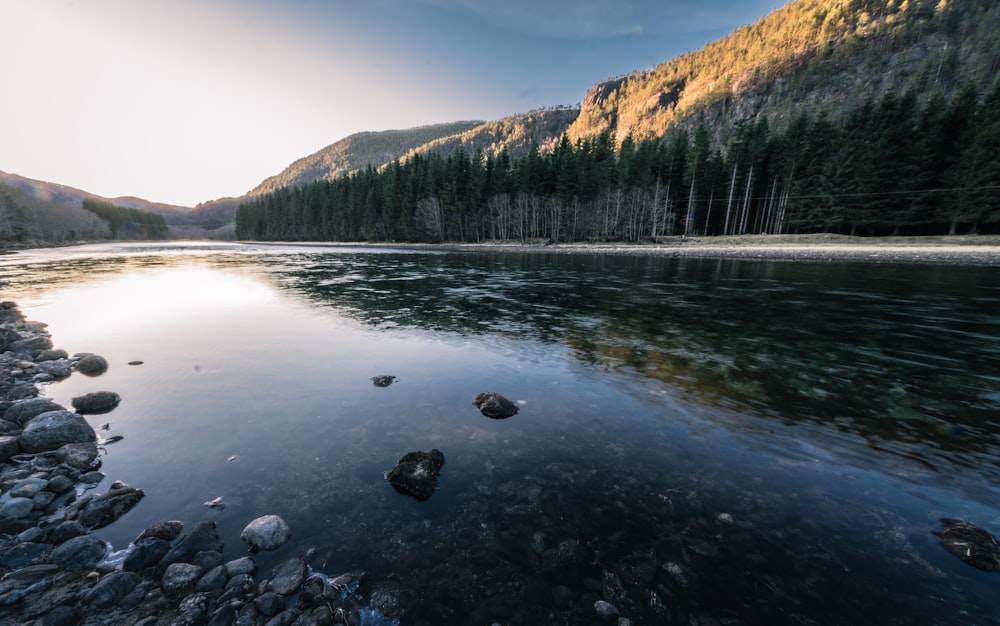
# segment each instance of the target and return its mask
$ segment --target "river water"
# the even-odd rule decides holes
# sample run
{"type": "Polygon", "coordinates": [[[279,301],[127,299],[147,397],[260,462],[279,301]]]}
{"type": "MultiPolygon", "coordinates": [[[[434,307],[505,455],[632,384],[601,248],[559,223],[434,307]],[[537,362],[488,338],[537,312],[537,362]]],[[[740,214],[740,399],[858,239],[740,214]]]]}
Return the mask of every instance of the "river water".
{"type": "Polygon", "coordinates": [[[68,407],[72,397],[105,388],[124,397],[114,412],[89,418],[101,437],[123,437],[104,447],[101,492],[115,479],[143,489],[147,496],[132,512],[98,533],[121,549],[152,521],[214,519],[231,559],[246,553],[238,533],[255,516],[278,513],[291,525],[293,540],[275,553],[259,554],[262,572],[289,556],[306,555],[312,568],[331,575],[365,569],[372,585],[395,591],[403,624],[602,624],[593,603],[604,599],[635,624],[998,624],[1000,576],[975,569],[943,550],[934,534],[944,517],[965,519],[1000,534],[1000,272],[996,268],[424,251],[285,245],[179,243],[102,245],[23,252],[0,258],[0,294],[19,303],[28,318],[48,323],[56,348],[105,355],[112,367],[100,378],[77,375],[46,387],[45,394],[68,407]],[[446,456],[436,493],[423,503],[394,491],[383,476],[407,452],[436,448],[446,456]],[[519,404],[519,413],[505,420],[486,419],[471,403],[478,392],[497,391],[519,404]],[[397,377],[388,388],[371,384],[378,374],[397,377]],[[224,509],[203,506],[219,497],[224,509]]]}

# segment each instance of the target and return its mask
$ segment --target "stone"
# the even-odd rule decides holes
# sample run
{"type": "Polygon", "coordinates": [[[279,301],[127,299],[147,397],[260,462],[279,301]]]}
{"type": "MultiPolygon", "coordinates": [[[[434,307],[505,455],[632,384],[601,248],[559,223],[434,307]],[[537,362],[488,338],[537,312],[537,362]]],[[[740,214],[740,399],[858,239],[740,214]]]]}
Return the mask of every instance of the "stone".
{"type": "Polygon", "coordinates": [[[68,491],[73,487],[74,483],[69,477],[62,475],[56,475],[49,479],[48,483],[47,490],[57,495],[59,495],[68,491]]]}
{"type": "Polygon", "coordinates": [[[74,520],[62,521],[47,531],[46,540],[50,543],[56,545],[62,544],[70,539],[81,536],[86,535],[86,529],[78,522],[74,520]]]}
{"type": "Polygon", "coordinates": [[[11,343],[8,347],[9,350],[17,354],[27,354],[36,355],[43,351],[52,349],[53,345],[51,340],[48,336],[42,335],[34,336],[22,336],[22,338],[11,343]]]}
{"type": "Polygon", "coordinates": [[[374,386],[382,388],[388,387],[396,381],[396,377],[391,375],[381,375],[370,378],[374,386]]]}
{"type": "Polygon", "coordinates": [[[425,501],[431,497],[436,489],[440,470],[445,463],[444,455],[438,450],[432,448],[429,452],[417,451],[408,453],[399,459],[395,467],[386,474],[386,479],[398,493],[410,496],[419,501],[425,501]]]}
{"type": "Polygon", "coordinates": [[[3,413],[3,420],[16,423],[22,426],[27,423],[30,419],[42,413],[53,411],[66,410],[60,405],[48,398],[40,397],[36,397],[17,401],[9,407],[3,413]]]}
{"type": "Polygon", "coordinates": [[[69,356],[68,352],[62,349],[48,349],[40,352],[35,358],[36,363],[59,360],[62,359],[67,359],[69,356]]]}
{"type": "Polygon", "coordinates": [[[134,543],[132,549],[125,558],[122,565],[122,569],[126,571],[139,571],[155,565],[170,551],[170,544],[166,541],[157,537],[144,537],[134,543]]]}
{"type": "Polygon", "coordinates": [[[618,609],[611,604],[603,600],[599,600],[594,603],[595,612],[603,619],[611,619],[617,617],[619,613],[618,609]]]}
{"type": "Polygon", "coordinates": [[[61,446],[56,452],[56,457],[59,462],[78,469],[86,469],[91,467],[97,458],[99,453],[96,442],[86,442],[84,443],[72,443],[61,446]]]}
{"type": "Polygon", "coordinates": [[[290,530],[286,522],[280,517],[276,515],[265,515],[250,522],[241,533],[241,539],[250,545],[251,552],[268,551],[276,549],[287,542],[291,536],[290,530]]]}
{"type": "Polygon", "coordinates": [[[21,519],[27,517],[34,509],[34,501],[29,498],[12,498],[4,502],[0,509],[0,518],[4,518],[21,519]]]}
{"type": "Polygon", "coordinates": [[[84,616],[82,607],[76,606],[60,605],[48,612],[40,622],[40,626],[75,626],[81,622],[84,616]]]}
{"type": "Polygon", "coordinates": [[[62,360],[54,360],[37,363],[36,367],[40,370],[40,374],[36,376],[36,380],[42,377],[46,377],[51,380],[57,380],[67,378],[72,372],[71,365],[68,361],[62,360]]]}
{"type": "Polygon", "coordinates": [[[257,565],[253,558],[247,556],[227,562],[224,566],[229,577],[245,574],[249,574],[251,577],[256,575],[257,571],[257,565]]]}
{"type": "Polygon", "coordinates": [[[115,481],[109,488],[106,493],[95,497],[88,502],[79,513],[78,520],[84,527],[93,530],[105,527],[118,519],[132,509],[144,496],[144,492],[139,489],[133,488],[120,481],[115,481]]]}
{"type": "Polygon", "coordinates": [[[83,594],[83,602],[96,608],[106,608],[116,605],[129,593],[134,589],[141,579],[136,573],[128,571],[114,571],[102,577],[95,586],[83,594]]]}
{"type": "Polygon", "coordinates": [[[156,575],[161,577],[169,565],[179,562],[189,562],[200,552],[211,550],[222,552],[223,544],[217,533],[214,522],[208,521],[200,521],[195,524],[189,533],[181,538],[156,565],[156,575]]]}
{"type": "Polygon", "coordinates": [[[101,414],[109,412],[118,406],[121,401],[121,397],[116,393],[109,391],[96,391],[72,398],[71,403],[74,409],[81,414],[101,414]]]}
{"type": "Polygon", "coordinates": [[[300,589],[308,574],[308,567],[304,560],[295,556],[277,565],[272,572],[271,580],[268,586],[268,590],[279,595],[289,595],[300,589]]]}
{"type": "Polygon", "coordinates": [[[995,571],[1000,570],[1000,544],[997,540],[989,531],[969,522],[949,518],[945,518],[940,521],[944,527],[943,531],[935,532],[939,539],[940,545],[946,550],[971,566],[984,571],[995,571]]]}
{"type": "Polygon", "coordinates": [[[46,488],[49,482],[45,479],[36,477],[28,477],[14,484],[10,489],[8,493],[12,497],[32,498],[38,493],[46,488]]]}
{"type": "Polygon", "coordinates": [[[45,510],[54,500],[56,495],[48,491],[41,491],[33,496],[32,498],[35,510],[45,510]]]}
{"type": "Polygon", "coordinates": [[[228,579],[224,565],[219,565],[207,571],[197,582],[195,587],[195,591],[206,592],[216,597],[221,594],[228,579]]]}
{"type": "Polygon", "coordinates": [[[491,391],[487,391],[476,396],[473,403],[480,410],[483,415],[492,419],[502,419],[510,417],[518,412],[518,407],[511,401],[498,393],[491,391]]]}
{"type": "Polygon", "coordinates": [[[76,363],[75,369],[80,373],[91,377],[100,375],[106,372],[108,368],[108,363],[106,359],[98,355],[88,354],[80,358],[76,363]]]}
{"type": "Polygon", "coordinates": [[[161,581],[162,587],[165,592],[170,593],[193,589],[196,582],[204,573],[201,567],[188,563],[178,562],[170,565],[166,568],[161,581]]]}
{"type": "Polygon", "coordinates": [[[178,538],[183,531],[184,525],[183,521],[173,520],[153,523],[143,530],[136,539],[136,542],[148,537],[155,537],[167,542],[171,542],[178,538]]]}
{"type": "Polygon", "coordinates": [[[93,535],[84,535],[70,539],[57,547],[51,553],[49,560],[53,563],[63,566],[66,570],[84,570],[93,568],[104,556],[107,550],[107,544],[99,538],[93,535]]]}
{"type": "Polygon", "coordinates": [[[50,550],[51,546],[43,543],[29,542],[20,542],[15,545],[0,557],[0,568],[6,570],[10,570],[22,567],[38,559],[50,550]]]}
{"type": "Polygon", "coordinates": [[[20,446],[23,451],[29,453],[36,453],[56,450],[65,444],[74,443],[96,442],[96,433],[86,420],[79,414],[61,410],[43,412],[35,416],[26,423],[20,439],[20,446]]]}
{"type": "Polygon", "coordinates": [[[258,596],[254,601],[255,606],[261,614],[267,617],[273,616],[284,610],[286,606],[285,599],[279,595],[273,592],[267,592],[258,596]]]}
{"type": "Polygon", "coordinates": [[[20,453],[20,436],[0,436],[0,463],[6,463],[14,456],[20,453]]]}

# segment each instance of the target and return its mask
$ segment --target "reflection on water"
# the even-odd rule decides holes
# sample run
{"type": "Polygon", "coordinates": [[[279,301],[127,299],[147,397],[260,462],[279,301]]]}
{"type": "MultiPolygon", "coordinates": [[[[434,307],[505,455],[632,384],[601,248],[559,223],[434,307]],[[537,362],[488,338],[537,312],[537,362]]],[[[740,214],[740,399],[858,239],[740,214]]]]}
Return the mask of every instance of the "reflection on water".
{"type": "Polygon", "coordinates": [[[0,259],[0,288],[32,317],[49,323],[57,347],[100,352],[114,364],[101,379],[70,378],[47,391],[62,403],[99,385],[122,394],[122,405],[102,420],[123,440],[108,449],[103,470],[150,493],[135,511],[101,533],[121,546],[152,520],[215,518],[230,551],[239,552],[238,530],[257,514],[280,513],[294,529],[290,551],[311,551],[310,564],[331,574],[362,567],[410,599],[406,623],[597,623],[593,602],[606,599],[636,623],[995,623],[995,581],[941,550],[931,533],[941,516],[966,517],[997,532],[1000,389],[1000,279],[994,269],[473,253],[423,253],[307,247],[188,244],[180,246],[107,246],[40,251],[0,259]],[[447,456],[438,489],[426,503],[400,497],[382,477],[404,453],[433,448],[447,456]],[[501,422],[481,417],[471,399],[483,390],[497,390],[520,404],[520,413],[501,422]],[[397,376],[389,388],[371,384],[376,375],[397,376]],[[227,504],[220,512],[201,506],[217,497],[227,504]]]}

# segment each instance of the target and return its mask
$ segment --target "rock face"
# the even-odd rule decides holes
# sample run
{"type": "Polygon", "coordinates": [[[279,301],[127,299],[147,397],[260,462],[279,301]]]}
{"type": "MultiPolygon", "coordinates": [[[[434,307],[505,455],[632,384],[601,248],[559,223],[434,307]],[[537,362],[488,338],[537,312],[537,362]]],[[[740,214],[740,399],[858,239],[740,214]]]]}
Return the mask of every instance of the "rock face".
{"type": "Polygon", "coordinates": [[[476,396],[473,403],[481,412],[485,416],[494,419],[502,419],[510,417],[518,412],[518,407],[511,401],[505,397],[493,391],[487,391],[476,396]]]}
{"type": "Polygon", "coordinates": [[[431,497],[436,489],[440,470],[446,462],[443,453],[435,448],[427,452],[417,451],[408,453],[401,458],[393,469],[386,474],[386,478],[396,491],[402,494],[410,496],[419,501],[425,501],[431,497]]]}
{"type": "Polygon", "coordinates": [[[85,394],[85,395],[72,398],[71,402],[74,409],[81,414],[97,414],[109,412],[118,406],[121,401],[121,397],[116,393],[108,391],[98,391],[85,394]]]}
{"type": "Polygon", "coordinates": [[[55,450],[67,444],[92,442],[96,441],[96,433],[86,420],[79,414],[61,410],[40,413],[27,422],[23,430],[20,443],[22,450],[29,453],[35,453],[55,450]]]}
{"type": "Polygon", "coordinates": [[[259,551],[268,551],[276,549],[288,541],[291,536],[290,530],[286,522],[280,517],[276,515],[265,515],[250,522],[243,530],[241,534],[241,539],[250,545],[251,551],[255,553],[259,551]]]}

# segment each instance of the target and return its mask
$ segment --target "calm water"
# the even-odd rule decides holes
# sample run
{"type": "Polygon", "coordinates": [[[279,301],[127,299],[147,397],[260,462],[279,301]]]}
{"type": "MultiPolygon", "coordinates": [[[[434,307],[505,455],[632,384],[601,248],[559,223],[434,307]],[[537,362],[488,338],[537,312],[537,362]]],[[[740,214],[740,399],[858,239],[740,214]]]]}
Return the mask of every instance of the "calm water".
{"type": "Polygon", "coordinates": [[[76,376],[46,388],[63,405],[84,392],[109,389],[125,398],[115,412],[89,418],[101,435],[125,438],[105,448],[102,491],[116,478],[146,490],[147,496],[134,511],[98,534],[122,548],[151,521],[214,519],[232,558],[246,552],[237,535],[249,519],[279,513],[294,530],[292,543],[260,558],[262,572],[289,556],[306,553],[313,569],[331,574],[364,568],[382,588],[394,587],[406,602],[403,624],[600,624],[593,602],[607,599],[636,624],[1000,624],[1000,577],[971,568],[940,548],[934,535],[940,517],[963,517],[1000,535],[1000,276],[997,269],[644,258],[417,252],[318,247],[178,244],[99,246],[26,252],[0,259],[0,294],[19,302],[28,317],[48,323],[57,348],[103,354],[113,366],[99,379],[76,376]],[[382,477],[404,453],[439,448],[447,458],[436,493],[424,503],[396,493],[382,477]],[[471,404],[475,394],[495,389],[520,404],[520,413],[506,420],[487,420],[471,404]],[[390,388],[376,388],[369,379],[385,373],[399,378],[390,388]],[[228,505],[219,512],[202,505],[218,496],[228,505]]]}

